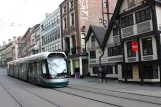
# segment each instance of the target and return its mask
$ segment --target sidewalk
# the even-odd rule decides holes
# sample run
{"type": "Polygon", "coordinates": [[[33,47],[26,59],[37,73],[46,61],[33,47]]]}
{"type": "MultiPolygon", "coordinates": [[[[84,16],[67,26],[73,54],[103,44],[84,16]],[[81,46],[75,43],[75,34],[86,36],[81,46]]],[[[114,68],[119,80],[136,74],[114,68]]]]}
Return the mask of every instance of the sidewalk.
{"type": "Polygon", "coordinates": [[[143,95],[157,97],[161,97],[161,87],[152,85],[146,85],[146,84],[142,86],[139,84],[128,83],[126,84],[122,82],[119,82],[115,80],[108,80],[108,83],[103,82],[105,83],[98,82],[100,81],[96,78],[86,77],[84,79],[80,79],[70,78],[70,84],[73,85],[85,86],[86,87],[95,88],[103,90],[107,90],[120,92],[129,93],[143,95]]]}

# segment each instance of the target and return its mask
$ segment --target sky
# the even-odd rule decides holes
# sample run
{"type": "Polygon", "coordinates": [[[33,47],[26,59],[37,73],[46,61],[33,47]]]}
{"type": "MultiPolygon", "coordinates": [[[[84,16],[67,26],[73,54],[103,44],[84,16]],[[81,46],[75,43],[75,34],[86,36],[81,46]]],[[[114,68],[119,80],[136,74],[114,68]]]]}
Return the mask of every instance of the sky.
{"type": "Polygon", "coordinates": [[[24,35],[28,28],[40,23],[45,19],[45,14],[47,13],[51,13],[60,6],[58,5],[60,4],[65,0],[0,0],[1,1],[0,6],[0,44],[2,47],[4,41],[8,43],[8,39],[13,39],[13,36],[19,37],[24,35]]]}

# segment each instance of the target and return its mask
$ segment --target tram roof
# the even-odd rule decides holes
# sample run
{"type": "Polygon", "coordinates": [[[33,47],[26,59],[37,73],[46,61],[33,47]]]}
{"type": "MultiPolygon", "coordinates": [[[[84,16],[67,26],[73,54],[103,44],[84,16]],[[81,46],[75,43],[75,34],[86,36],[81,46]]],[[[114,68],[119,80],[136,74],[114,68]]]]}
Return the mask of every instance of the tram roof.
{"type": "Polygon", "coordinates": [[[41,53],[35,54],[27,57],[21,58],[18,59],[10,62],[7,64],[16,63],[20,63],[30,61],[38,60],[47,59],[47,57],[51,54],[55,54],[53,53],[58,54],[60,54],[58,53],[64,54],[65,58],[66,56],[64,52],[43,52],[41,53]]]}

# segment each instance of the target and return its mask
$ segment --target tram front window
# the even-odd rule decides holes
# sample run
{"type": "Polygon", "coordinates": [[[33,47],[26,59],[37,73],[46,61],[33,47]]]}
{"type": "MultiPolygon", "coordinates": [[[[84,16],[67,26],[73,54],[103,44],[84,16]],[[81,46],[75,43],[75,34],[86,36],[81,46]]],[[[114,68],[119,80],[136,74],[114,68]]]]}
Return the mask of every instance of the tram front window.
{"type": "Polygon", "coordinates": [[[67,69],[66,60],[65,62],[64,58],[54,58],[50,57],[49,59],[48,57],[48,63],[49,71],[50,75],[54,76],[58,75],[57,76],[61,74],[67,74],[67,69]]]}

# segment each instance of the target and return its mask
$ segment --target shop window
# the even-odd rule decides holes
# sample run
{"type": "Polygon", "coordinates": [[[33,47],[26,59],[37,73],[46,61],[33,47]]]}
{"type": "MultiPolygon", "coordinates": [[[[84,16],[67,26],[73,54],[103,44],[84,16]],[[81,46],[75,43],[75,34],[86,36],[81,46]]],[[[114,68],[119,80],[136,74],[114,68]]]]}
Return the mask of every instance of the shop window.
{"type": "Polygon", "coordinates": [[[93,70],[93,74],[97,74],[98,70],[98,67],[94,67],[92,68],[93,70]]]}
{"type": "Polygon", "coordinates": [[[132,51],[132,41],[128,42],[127,43],[127,56],[130,57],[136,57],[136,52],[134,51],[132,51]]]}
{"type": "Polygon", "coordinates": [[[113,66],[107,66],[107,74],[113,74],[113,66]]]}
{"type": "Polygon", "coordinates": [[[152,38],[150,37],[148,38],[142,39],[142,43],[143,55],[153,55],[152,42],[152,38]]]}
{"type": "MultiPolygon", "coordinates": [[[[157,79],[158,77],[158,66],[156,65],[144,65],[143,68],[143,75],[144,79],[157,79]]],[[[141,72],[139,72],[139,78],[141,78],[141,72]]]]}
{"type": "Polygon", "coordinates": [[[125,78],[125,71],[127,75],[128,80],[129,79],[132,79],[133,77],[133,75],[132,66],[130,65],[126,66],[122,66],[123,68],[122,73],[122,77],[125,78]]]}

